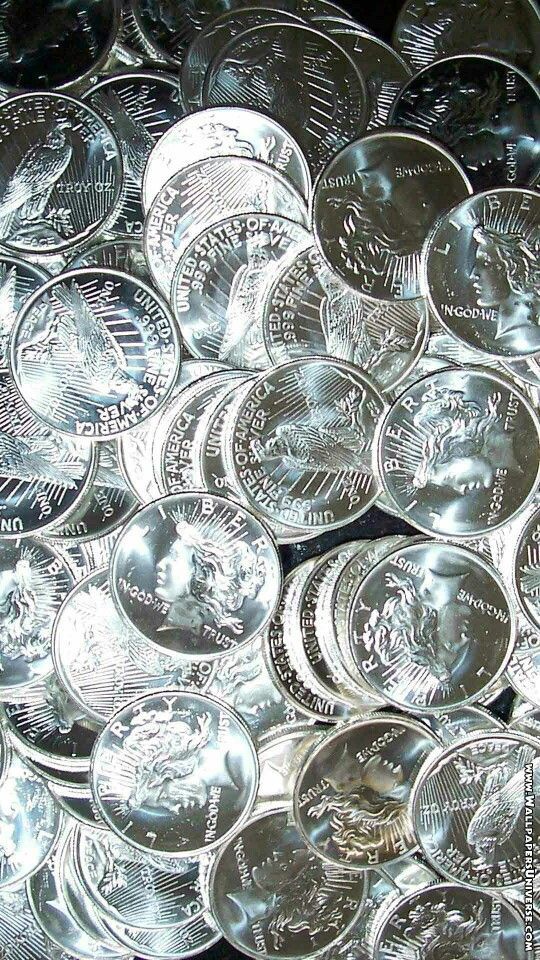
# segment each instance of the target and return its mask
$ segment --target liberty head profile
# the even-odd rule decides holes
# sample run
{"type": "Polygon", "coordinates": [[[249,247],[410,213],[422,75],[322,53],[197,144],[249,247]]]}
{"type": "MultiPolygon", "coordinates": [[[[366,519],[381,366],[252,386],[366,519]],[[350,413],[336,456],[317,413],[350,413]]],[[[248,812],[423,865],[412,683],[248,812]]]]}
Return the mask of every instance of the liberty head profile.
{"type": "Polygon", "coordinates": [[[496,339],[507,339],[519,333],[529,336],[533,332],[540,341],[540,267],[538,261],[538,245],[535,247],[519,233],[502,232],[479,224],[473,231],[473,238],[476,243],[475,265],[472,275],[472,282],[477,295],[478,304],[483,307],[494,308],[497,312],[497,326],[496,339]]]}

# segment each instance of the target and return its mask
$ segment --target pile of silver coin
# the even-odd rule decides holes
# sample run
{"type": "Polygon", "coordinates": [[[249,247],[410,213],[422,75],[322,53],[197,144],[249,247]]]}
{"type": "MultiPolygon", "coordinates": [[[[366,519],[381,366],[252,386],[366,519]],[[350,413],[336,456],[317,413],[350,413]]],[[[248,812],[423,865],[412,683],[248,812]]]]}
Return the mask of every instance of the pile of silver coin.
{"type": "Polygon", "coordinates": [[[390,46],[329,0],[76,0],[36,4],[4,0],[0,16],[0,960],[183,960],[228,940],[219,956],[339,960],[531,960],[540,956],[540,195],[540,14],[530,0],[405,0],[390,46]]]}

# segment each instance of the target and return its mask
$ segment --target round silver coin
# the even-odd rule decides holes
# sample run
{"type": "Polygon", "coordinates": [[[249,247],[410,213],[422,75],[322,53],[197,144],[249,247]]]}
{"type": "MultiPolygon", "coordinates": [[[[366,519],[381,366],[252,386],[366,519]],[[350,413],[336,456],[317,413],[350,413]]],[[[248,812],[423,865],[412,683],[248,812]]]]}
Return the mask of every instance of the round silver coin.
{"type": "Polygon", "coordinates": [[[533,77],[537,76],[540,68],[540,19],[536,6],[532,0],[512,0],[508,3],[494,5],[483,0],[430,0],[406,0],[396,21],[393,36],[393,45],[403,57],[417,71],[441,57],[462,53],[493,53],[523,68],[533,77]]]}
{"type": "Polygon", "coordinates": [[[66,437],[37,420],[19,394],[10,371],[0,368],[0,538],[11,538],[45,531],[63,521],[86,500],[97,468],[97,453],[86,440],[73,437],[66,437]]]}
{"type": "Polygon", "coordinates": [[[85,97],[95,111],[106,119],[117,138],[122,156],[124,175],[121,201],[113,222],[108,225],[108,233],[123,237],[142,237],[144,217],[141,198],[143,175],[147,161],[154,146],[164,132],[184,116],[178,79],[163,73],[147,71],[128,73],[106,77],[90,88],[85,97]]]}
{"type": "Polygon", "coordinates": [[[142,245],[142,237],[138,240],[125,240],[119,239],[102,241],[87,248],[67,264],[67,269],[72,270],[87,267],[101,267],[125,273],[136,279],[141,280],[145,283],[151,283],[151,277],[144,256],[142,245]]]}
{"type": "Polygon", "coordinates": [[[0,541],[0,700],[9,700],[15,692],[45,679],[52,671],[51,645],[53,622],[63,600],[74,584],[72,571],[59,552],[50,545],[32,538],[21,541],[0,541]]]}
{"type": "Polygon", "coordinates": [[[516,622],[509,596],[495,570],[471,551],[446,543],[420,542],[399,547],[374,567],[359,584],[350,608],[349,639],[352,655],[359,672],[383,699],[412,712],[440,711],[473,701],[491,687],[507,665],[515,639],[516,622]]]}
{"type": "Polygon", "coordinates": [[[378,927],[374,955],[377,960],[392,960],[397,956],[406,960],[421,956],[427,960],[433,960],[437,957],[482,955],[496,957],[501,960],[522,960],[524,930],[522,917],[517,909],[501,898],[497,898],[485,891],[472,891],[453,883],[436,883],[402,897],[387,908],[378,927]]]}
{"type": "Polygon", "coordinates": [[[355,366],[332,358],[312,357],[293,361],[262,374],[247,389],[235,414],[232,443],[225,451],[227,465],[241,487],[244,496],[254,508],[270,520],[306,529],[332,529],[361,516],[369,507],[378,494],[378,483],[373,467],[373,444],[374,432],[385,409],[384,400],[372,382],[355,366]]]}
{"type": "Polygon", "coordinates": [[[119,146],[108,125],[88,105],[59,94],[31,93],[12,98],[0,105],[0,240],[9,251],[25,255],[44,256],[57,254],[89,241],[99,230],[104,230],[115,212],[120,196],[122,177],[122,162],[119,146]]]}
{"type": "Polygon", "coordinates": [[[303,151],[313,174],[318,174],[338,150],[365,129],[370,111],[364,78],[347,52],[329,35],[304,24],[282,22],[253,27],[232,38],[214,58],[206,75],[202,100],[206,107],[229,106],[255,107],[277,119],[290,129],[303,151]]]}
{"type": "Polygon", "coordinates": [[[186,117],[167,130],[150,154],[143,176],[143,207],[147,212],[170,178],[192,163],[218,156],[235,156],[262,161],[288,178],[307,201],[311,191],[311,179],[307,163],[298,145],[289,133],[275,118],[266,116],[253,110],[236,107],[219,107],[200,111],[186,117]]]}
{"type": "Polygon", "coordinates": [[[17,314],[29,297],[49,279],[49,275],[41,268],[18,258],[11,257],[0,253],[0,368],[7,366],[9,359],[9,339],[17,314]]]}
{"type": "Polygon", "coordinates": [[[106,440],[143,422],[166,400],[177,378],[180,362],[180,350],[176,329],[167,306],[150,287],[117,271],[89,268],[68,272],[50,281],[29,300],[19,314],[11,341],[11,361],[17,387],[36,416],[51,426],[79,437],[106,440]]]}
{"type": "Polygon", "coordinates": [[[49,856],[57,840],[62,822],[62,813],[47,788],[42,778],[38,776],[14,753],[2,784],[0,799],[0,888],[18,885],[38,869],[49,856]]]}
{"type": "Polygon", "coordinates": [[[540,629],[540,507],[535,503],[536,508],[532,510],[521,525],[515,546],[512,567],[513,582],[518,601],[529,622],[540,629]]]}
{"type": "Polygon", "coordinates": [[[309,849],[294,823],[289,809],[279,808],[250,820],[220,851],[211,870],[210,893],[213,914],[226,940],[249,957],[278,957],[289,960],[317,955],[347,931],[361,909],[364,895],[364,874],[351,872],[326,863],[309,849]]]}
{"type": "Polygon", "coordinates": [[[108,568],[93,572],[78,582],[66,598],[55,619],[53,638],[53,660],[59,677],[78,705],[97,722],[105,723],[120,709],[133,700],[155,689],[175,688],[205,691],[211,682],[215,667],[206,660],[191,661],[186,658],[172,658],[165,654],[161,654],[144,640],[120,616],[113,602],[108,581],[108,568]]]}
{"type": "Polygon", "coordinates": [[[246,214],[224,220],[202,232],[187,248],[177,265],[172,282],[171,301],[186,346],[194,356],[224,361],[236,367],[251,369],[265,369],[270,363],[263,337],[261,318],[265,292],[279,268],[281,260],[310,242],[310,235],[305,228],[281,216],[246,214]]]}
{"type": "Polygon", "coordinates": [[[98,739],[93,755],[91,773],[93,790],[101,815],[114,832],[138,849],[178,857],[195,856],[223,844],[234,829],[249,816],[256,794],[258,782],[258,761],[253,742],[244,723],[236,713],[219,701],[198,694],[165,691],[138,699],[117,713],[98,739]],[[156,775],[156,763],[161,773],[156,775]]]}
{"type": "Polygon", "coordinates": [[[425,532],[456,537],[473,537],[496,529],[521,510],[536,491],[540,467],[540,425],[533,409],[510,381],[490,371],[479,368],[441,370],[425,377],[400,394],[386,415],[378,434],[378,463],[384,490],[408,521],[425,532]]]}
{"type": "Polygon", "coordinates": [[[126,525],[114,549],[111,567],[111,582],[114,599],[122,616],[141,633],[160,648],[198,658],[217,657],[260,634],[273,614],[278,601],[281,584],[281,569],[279,555],[272,536],[257,518],[242,507],[216,495],[197,493],[186,493],[167,497],[145,507],[126,525]]]}
{"type": "Polygon", "coordinates": [[[447,209],[472,193],[471,185],[460,165],[445,149],[424,137],[404,131],[390,131],[373,133],[344,147],[330,162],[315,183],[313,205],[313,223],[316,240],[329,266],[351,287],[372,298],[405,300],[420,297],[420,272],[422,247],[434,221],[447,209]]]}
{"type": "Polygon", "coordinates": [[[422,299],[401,302],[373,300],[355,291],[327,266],[315,245],[300,250],[294,258],[291,253],[277,269],[265,293],[262,323],[267,350],[274,363],[279,364],[307,355],[328,355],[352,363],[370,376],[380,389],[389,390],[404,379],[417,362],[425,346],[429,329],[428,309],[422,299]]]}
{"type": "Polygon", "coordinates": [[[518,616],[516,642],[510,659],[506,668],[506,675],[513,689],[520,695],[540,710],[540,630],[538,625],[534,626],[524,617],[518,616]]]}
{"type": "Polygon", "coordinates": [[[475,190],[506,185],[513,187],[527,186],[536,182],[540,174],[540,163],[536,144],[540,136],[540,92],[526,74],[491,56],[460,55],[440,60],[416,74],[399,93],[392,106],[389,119],[390,124],[415,130],[443,144],[462,164],[475,190]]]}
{"type": "Polygon", "coordinates": [[[408,808],[411,790],[422,764],[439,743],[421,724],[397,715],[381,714],[342,727],[319,743],[308,755],[296,781],[294,796],[295,820],[307,844],[323,859],[350,869],[363,869],[408,856],[417,844],[408,808]]]}
{"type": "MultiPolygon", "coordinates": [[[[504,889],[518,885],[523,881],[524,862],[525,806],[538,791],[540,771],[540,744],[531,738],[508,732],[492,734],[479,734],[453,746],[427,762],[416,783],[412,801],[413,816],[416,830],[424,855],[440,874],[467,886],[504,889]]],[[[538,843],[533,839],[533,855],[538,857],[538,843]]],[[[532,822],[539,820],[532,803],[532,822]]]]}
{"type": "Polygon", "coordinates": [[[537,192],[514,189],[498,189],[476,195],[461,203],[442,217],[432,231],[426,244],[423,277],[424,291],[436,318],[451,335],[467,345],[495,357],[511,359],[529,357],[540,351],[540,296],[539,273],[535,258],[540,240],[540,196],[537,192]]]}
{"type": "Polygon", "coordinates": [[[145,255],[156,284],[169,297],[176,264],[191,241],[207,228],[225,218],[245,213],[280,214],[307,227],[307,212],[304,201],[293,185],[272,167],[258,161],[241,157],[227,156],[213,158],[192,163],[173,176],[155,198],[148,210],[145,226],[145,255]]]}

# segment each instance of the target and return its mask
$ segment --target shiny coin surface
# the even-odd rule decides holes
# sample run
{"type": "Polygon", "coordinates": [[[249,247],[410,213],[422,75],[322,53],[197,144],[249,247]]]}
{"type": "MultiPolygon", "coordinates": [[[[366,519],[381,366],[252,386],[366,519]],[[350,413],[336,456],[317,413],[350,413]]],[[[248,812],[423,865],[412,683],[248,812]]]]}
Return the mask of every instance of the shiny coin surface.
{"type": "Polygon", "coordinates": [[[43,780],[39,777],[14,753],[11,759],[8,771],[2,783],[0,799],[0,888],[19,884],[40,867],[51,853],[60,831],[62,816],[60,809],[47,789],[43,780]]]}
{"type": "Polygon", "coordinates": [[[411,790],[422,764],[439,743],[421,724],[397,715],[379,714],[369,719],[344,726],[318,744],[307,757],[296,782],[294,794],[295,819],[307,843],[324,859],[351,869],[371,867],[406,856],[416,847],[416,840],[408,809],[411,790]]]}
{"type": "Polygon", "coordinates": [[[123,617],[141,633],[159,647],[198,658],[215,657],[251,639],[262,631],[277,607],[281,582],[281,570],[278,552],[272,537],[260,521],[247,510],[213,494],[188,493],[166,497],[144,508],[127,524],[116,545],[112,559],[111,580],[114,599],[123,617]]]}
{"type": "Polygon", "coordinates": [[[115,940],[142,960],[178,960],[191,957],[207,950],[222,937],[216,929],[209,914],[200,913],[174,926],[160,929],[145,928],[123,924],[110,920],[105,921],[106,927],[115,940]]]}
{"type": "Polygon", "coordinates": [[[318,174],[333,155],[345,144],[365,130],[369,110],[367,93],[363,77],[350,56],[331,36],[309,26],[293,23],[270,23],[250,28],[230,40],[213,60],[205,79],[203,101],[205,106],[254,106],[281,121],[292,133],[302,148],[313,174],[318,174]]]}
{"type": "Polygon", "coordinates": [[[535,412],[509,381],[490,371],[478,368],[441,370],[425,377],[401,393],[389,411],[381,427],[378,442],[379,467],[384,490],[410,522],[429,533],[446,534],[454,537],[473,536],[495,529],[507,521],[527,503],[536,488],[539,469],[540,428],[535,412]]]}
{"type": "Polygon", "coordinates": [[[422,722],[427,724],[435,736],[447,747],[459,740],[465,739],[477,732],[490,732],[506,729],[506,724],[484,707],[476,705],[467,705],[453,710],[448,713],[440,713],[429,715],[423,714],[421,718],[422,722]]]}
{"type": "Polygon", "coordinates": [[[73,586],[73,576],[70,568],[60,553],[52,546],[33,539],[28,539],[21,541],[0,541],[0,699],[10,699],[14,692],[44,679],[52,672],[51,645],[53,622],[64,598],[73,586]]]}
{"type": "Polygon", "coordinates": [[[151,277],[144,256],[142,248],[142,240],[125,240],[117,239],[102,241],[87,248],[67,264],[69,269],[74,269],[86,267],[101,267],[125,273],[146,283],[151,283],[151,277]]]}
{"type": "Polygon", "coordinates": [[[9,349],[9,338],[18,312],[29,297],[43,284],[49,279],[49,274],[39,267],[23,260],[5,255],[0,255],[0,368],[8,365],[9,349]]]}
{"type": "Polygon", "coordinates": [[[113,221],[108,227],[108,232],[125,237],[142,236],[144,216],[141,200],[143,173],[149,156],[155,144],[167,129],[184,116],[178,81],[175,77],[156,72],[130,73],[103,78],[87,92],[86,99],[97,113],[106,118],[116,137],[121,150],[124,175],[121,201],[113,221]]]}
{"type": "Polygon", "coordinates": [[[427,960],[448,956],[474,956],[474,952],[485,952],[485,956],[496,956],[502,960],[520,960],[523,956],[523,920],[515,906],[484,891],[472,891],[455,884],[436,883],[402,897],[383,910],[383,920],[379,922],[374,956],[379,960],[393,960],[397,956],[406,960],[421,956],[427,960]]]}
{"type": "Polygon", "coordinates": [[[43,958],[56,958],[56,945],[52,944],[36,921],[28,900],[27,889],[23,885],[0,891],[0,948],[9,959],[14,944],[16,943],[20,960],[43,960],[43,958]]]}
{"type": "Polygon", "coordinates": [[[413,68],[417,70],[445,56],[461,53],[493,53],[523,68],[533,77],[537,76],[540,65],[540,20],[536,6],[531,0],[514,0],[511,4],[493,5],[485,0],[443,0],[406,0],[396,22],[393,37],[393,45],[413,68]]]}
{"type": "Polygon", "coordinates": [[[265,293],[262,325],[267,349],[274,363],[281,364],[301,356],[326,354],[352,363],[370,376],[380,389],[389,390],[406,377],[417,361],[425,345],[429,328],[427,307],[422,299],[403,302],[373,300],[351,289],[329,268],[316,247],[312,244],[292,257],[292,252],[278,268],[265,293]]]}
{"type": "Polygon", "coordinates": [[[137,700],[115,715],[96,743],[92,764],[92,784],[97,804],[103,817],[112,830],[136,848],[177,857],[187,857],[209,850],[223,843],[233,830],[248,817],[255,799],[258,781],[258,764],[255,748],[245,725],[236,713],[219,701],[195,694],[164,691],[137,700]],[[156,763],[161,773],[156,775],[156,763]]]}
{"type": "Polygon", "coordinates": [[[518,615],[518,624],[516,642],[510,659],[506,668],[506,673],[509,681],[516,692],[533,704],[540,710],[540,631],[538,626],[534,626],[525,618],[518,615]]]}
{"type": "MultiPolygon", "coordinates": [[[[74,843],[76,835],[76,824],[69,820],[67,826],[69,832],[67,841],[63,843],[58,852],[58,871],[60,878],[61,890],[70,915],[75,922],[91,937],[106,942],[108,938],[107,931],[102,921],[96,905],[85,889],[78,875],[74,855],[74,843]]],[[[118,952],[118,943],[115,948],[118,952]]]]}
{"type": "Polygon", "coordinates": [[[68,272],[49,282],[29,300],[19,315],[11,342],[11,359],[17,386],[26,402],[37,416],[49,425],[76,436],[105,440],[144,421],[165,401],[177,378],[180,362],[180,350],[176,330],[166,304],[146,285],[119,272],[103,269],[90,268],[68,272]]]}
{"type": "Polygon", "coordinates": [[[271,167],[258,161],[241,157],[227,156],[194,162],[173,176],[155,198],[148,211],[145,229],[145,255],[156,284],[168,297],[177,263],[195,236],[224,218],[244,213],[279,214],[303,225],[307,226],[307,213],[303,199],[291,183],[271,167]]]}
{"type": "Polygon", "coordinates": [[[374,567],[359,584],[350,608],[349,634],[352,656],[360,673],[381,697],[412,712],[438,711],[477,699],[501,674],[510,656],[515,639],[516,623],[508,592],[494,569],[469,550],[444,543],[420,542],[398,548],[374,567]]]}
{"type": "Polygon", "coordinates": [[[540,175],[540,161],[536,144],[540,135],[540,92],[527,75],[492,57],[466,55],[439,60],[414,76],[397,96],[390,112],[389,122],[396,126],[413,129],[443,144],[462,164],[475,190],[506,185],[514,187],[533,185],[540,175]]]}
{"type": "Polygon", "coordinates": [[[36,419],[17,391],[12,375],[7,369],[0,369],[0,469],[1,487],[0,538],[15,537],[45,530],[61,522],[87,498],[97,466],[97,454],[86,440],[62,435],[36,419]]]}
{"type": "MultiPolygon", "coordinates": [[[[500,888],[512,887],[522,882],[524,866],[524,808],[528,798],[538,794],[538,781],[540,774],[540,744],[522,735],[501,732],[496,734],[479,734],[450,748],[427,763],[417,782],[413,798],[413,815],[418,838],[425,856],[440,874],[470,886],[500,888]]],[[[532,820],[539,819],[532,803],[532,820]]]]}
{"type": "Polygon", "coordinates": [[[47,780],[47,785],[56,802],[68,816],[76,821],[92,827],[104,830],[107,829],[97,809],[89,784],[83,786],[69,785],[47,780]]]}
{"type": "Polygon", "coordinates": [[[304,958],[318,953],[338,938],[353,922],[362,905],[364,890],[364,874],[347,871],[326,863],[308,848],[287,809],[277,808],[271,812],[255,818],[240,830],[218,854],[211,873],[210,892],[213,914],[227,940],[250,957],[304,958]]]}
{"type": "Polygon", "coordinates": [[[258,160],[277,170],[293,183],[303,197],[307,200],[310,192],[311,180],[308,166],[299,146],[285,128],[274,118],[240,107],[219,107],[196,112],[186,117],[168,130],[152,150],[144,172],[143,185],[143,206],[147,212],[157,196],[170,178],[192,163],[218,156],[234,156],[258,160]]]}
{"type": "Polygon", "coordinates": [[[185,344],[194,356],[221,360],[238,367],[250,369],[265,369],[270,363],[264,341],[261,321],[262,307],[266,289],[278,270],[281,258],[289,258],[293,250],[308,245],[311,237],[305,228],[281,216],[246,214],[224,220],[204,231],[190,244],[177,265],[172,284],[171,301],[185,344]]]}
{"type": "Polygon", "coordinates": [[[431,233],[426,245],[423,282],[432,312],[447,331],[466,345],[496,357],[511,359],[532,356],[540,350],[540,299],[538,291],[538,269],[535,258],[540,240],[540,196],[537,192],[514,189],[500,189],[479,194],[461,203],[442,217],[431,233]]]}
{"type": "Polygon", "coordinates": [[[120,149],[108,125],[88,105],[58,94],[32,93],[9,99],[9,106],[0,103],[0,237],[3,245],[15,253],[39,255],[56,254],[88,241],[101,229],[105,229],[119,202],[122,173],[120,149]]]}
{"type": "Polygon", "coordinates": [[[293,792],[298,775],[306,756],[320,739],[325,736],[325,730],[312,724],[297,722],[285,727],[280,727],[269,731],[261,738],[258,749],[260,768],[260,775],[257,802],[258,810],[263,804],[270,808],[278,805],[292,802],[293,792]]]}
{"type": "Polygon", "coordinates": [[[513,577],[516,594],[522,609],[526,616],[535,626],[540,628],[540,508],[532,510],[521,527],[514,551],[513,568],[513,577]]]}
{"type": "Polygon", "coordinates": [[[244,393],[235,415],[231,446],[226,449],[226,461],[241,487],[243,495],[256,509],[271,520],[303,528],[329,530],[357,517],[366,511],[377,495],[378,485],[373,468],[373,434],[386,406],[373,383],[354,366],[341,361],[319,357],[296,360],[261,375],[244,393]]]}
{"type": "Polygon", "coordinates": [[[468,179],[456,160],[439,145],[419,135],[400,131],[386,131],[373,133],[348,145],[333,158],[320,176],[315,186],[313,209],[314,232],[322,253],[328,264],[348,285],[371,298],[405,300],[420,296],[420,271],[422,247],[435,219],[452,205],[459,202],[472,192],[468,179]]]}

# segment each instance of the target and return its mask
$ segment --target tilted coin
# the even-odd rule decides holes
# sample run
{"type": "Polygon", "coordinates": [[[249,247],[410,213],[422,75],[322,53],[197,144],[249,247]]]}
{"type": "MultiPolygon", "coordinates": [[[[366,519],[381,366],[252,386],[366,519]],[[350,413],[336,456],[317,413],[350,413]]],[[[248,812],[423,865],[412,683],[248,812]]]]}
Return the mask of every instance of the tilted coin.
{"type": "Polygon", "coordinates": [[[278,267],[265,292],[262,324],[267,349],[274,363],[280,364],[305,355],[328,355],[353,363],[371,377],[380,389],[389,390],[406,377],[416,363],[426,343],[429,328],[427,307],[422,299],[401,302],[373,300],[355,291],[327,266],[316,246],[310,245],[293,257],[293,252],[278,267]]]}
{"type": "Polygon", "coordinates": [[[19,314],[11,342],[11,361],[17,386],[26,402],[37,416],[49,425],[77,436],[105,440],[144,421],[166,400],[178,376],[180,351],[176,330],[167,306],[150,287],[119,272],[100,268],[88,268],[68,272],[50,281],[29,300],[19,314]]]}
{"type": "Polygon", "coordinates": [[[422,247],[434,221],[447,209],[473,193],[469,181],[457,161],[444,148],[422,136],[404,131],[386,131],[373,133],[346,146],[332,159],[315,184],[313,206],[313,221],[316,240],[328,265],[350,286],[371,298],[405,300],[420,296],[420,272],[422,247]]]}
{"type": "MultiPolygon", "coordinates": [[[[108,933],[99,914],[97,906],[85,889],[78,875],[74,855],[74,844],[76,837],[76,824],[70,819],[67,824],[69,832],[64,842],[58,852],[57,868],[60,879],[61,891],[70,916],[81,929],[90,937],[104,942],[108,941],[108,933]]],[[[118,953],[120,944],[116,943],[115,946],[118,953]]]]}
{"type": "Polygon", "coordinates": [[[47,780],[47,786],[55,800],[65,813],[71,818],[87,826],[103,830],[107,829],[97,809],[89,783],[84,786],[69,785],[47,780]]]}
{"type": "Polygon", "coordinates": [[[124,175],[121,201],[113,221],[108,227],[108,232],[121,237],[142,237],[144,216],[141,199],[143,175],[147,160],[155,144],[167,129],[184,116],[178,79],[163,73],[147,71],[121,74],[103,78],[88,91],[85,97],[95,111],[107,120],[117,139],[121,151],[124,175]]]}
{"type": "Polygon", "coordinates": [[[476,53],[494,53],[526,70],[533,77],[537,76],[540,68],[540,20],[536,6],[531,0],[512,0],[508,3],[494,5],[484,0],[436,0],[406,0],[397,19],[393,36],[393,45],[410,65],[417,70],[445,56],[472,51],[476,53]]]}
{"type": "Polygon", "coordinates": [[[93,755],[91,774],[94,793],[101,814],[112,830],[136,848],[177,857],[190,857],[210,850],[223,843],[235,828],[248,817],[255,799],[258,781],[258,763],[254,745],[246,727],[238,715],[223,703],[198,694],[163,691],[136,700],[117,713],[98,739],[93,755]],[[159,762],[160,776],[153,772],[159,762]]]}
{"type": "Polygon", "coordinates": [[[540,629],[538,624],[532,625],[527,618],[518,615],[516,640],[512,655],[506,667],[506,675],[513,689],[540,710],[540,629]]]}
{"type": "Polygon", "coordinates": [[[142,248],[142,238],[136,240],[123,240],[119,239],[102,241],[86,248],[67,264],[69,270],[85,267],[103,267],[125,273],[146,283],[151,283],[151,277],[144,256],[142,248]]]}
{"type": "Polygon", "coordinates": [[[491,56],[474,56],[469,54],[449,57],[432,64],[414,76],[398,94],[390,112],[389,122],[393,125],[415,130],[443,144],[462,164],[475,190],[501,186],[518,187],[534,184],[540,175],[540,165],[536,144],[540,135],[540,92],[526,74],[491,56]]]}
{"type": "Polygon", "coordinates": [[[311,187],[311,179],[307,163],[298,145],[286,129],[273,117],[266,116],[253,110],[231,106],[202,110],[187,116],[168,130],[152,150],[144,172],[143,185],[143,206],[147,213],[155,199],[171,177],[192,163],[218,156],[234,156],[257,160],[267,164],[285,176],[292,182],[303,197],[308,201],[311,187]]]}
{"type": "Polygon", "coordinates": [[[540,711],[534,711],[521,713],[509,723],[509,731],[526,734],[528,737],[532,737],[540,740],[540,711]]]}
{"type": "Polygon", "coordinates": [[[279,268],[281,260],[310,242],[310,234],[302,226],[281,216],[246,214],[224,220],[202,232],[188,247],[177,265],[172,282],[171,301],[185,344],[194,356],[225,361],[235,366],[250,369],[265,369],[270,363],[263,337],[261,318],[266,289],[279,268]]]}
{"type": "Polygon", "coordinates": [[[523,920],[518,910],[508,902],[485,891],[471,891],[455,883],[436,883],[402,897],[390,906],[378,928],[374,955],[379,960],[391,960],[398,956],[408,960],[418,956],[431,960],[446,956],[473,955],[478,952],[505,960],[520,960],[523,956],[523,920]]]}
{"type": "Polygon", "coordinates": [[[192,918],[184,920],[181,924],[161,929],[144,928],[122,924],[108,919],[104,921],[107,929],[116,940],[142,960],[180,960],[189,958],[207,950],[221,938],[220,932],[216,930],[211,917],[207,914],[199,913],[192,918]]]}
{"type": "Polygon", "coordinates": [[[535,508],[525,519],[518,536],[514,550],[512,576],[516,594],[520,605],[526,616],[536,627],[540,627],[540,505],[535,508]]]}
{"type": "Polygon", "coordinates": [[[469,704],[455,709],[448,713],[424,714],[418,719],[428,726],[435,736],[441,741],[444,746],[451,746],[455,741],[465,739],[477,732],[490,732],[507,729],[505,723],[484,707],[469,704]]]}
{"type": "Polygon", "coordinates": [[[141,633],[159,647],[198,658],[216,657],[261,633],[276,609],[281,583],[281,567],[276,545],[264,525],[249,511],[218,496],[193,492],[166,497],[142,509],[125,527],[115,547],[111,568],[111,583],[114,600],[123,617],[141,633]]]}
{"type": "Polygon", "coordinates": [[[226,449],[226,462],[235,475],[245,497],[263,516],[297,527],[328,530],[361,516],[370,506],[379,491],[373,467],[373,440],[375,429],[385,409],[384,400],[370,380],[351,364],[330,358],[312,357],[289,362],[260,375],[248,388],[236,413],[231,446],[226,449]]]}
{"type": "Polygon", "coordinates": [[[52,672],[51,646],[53,622],[63,600],[73,585],[73,573],[57,549],[34,538],[16,541],[0,541],[0,700],[10,699],[15,692],[44,679],[52,672]]]}
{"type": "Polygon", "coordinates": [[[205,690],[212,679],[214,667],[209,661],[172,658],[153,649],[120,616],[112,600],[108,580],[108,570],[103,568],[93,572],[79,582],[67,596],[56,617],[53,638],[53,658],[58,675],[79,706],[98,722],[106,723],[118,709],[153,689],[173,688],[205,690]]]}
{"type": "Polygon", "coordinates": [[[260,769],[260,775],[256,806],[257,812],[264,806],[270,808],[292,801],[294,787],[298,774],[306,756],[317,742],[326,735],[319,727],[305,721],[268,731],[260,740],[258,750],[260,769]]]}
{"type": "Polygon", "coordinates": [[[8,771],[3,780],[0,798],[0,888],[19,884],[41,866],[50,854],[56,842],[61,826],[62,814],[41,777],[37,775],[13,752],[8,771]]]}
{"type": "Polygon", "coordinates": [[[33,93],[11,98],[8,105],[0,103],[0,239],[10,252],[31,255],[52,255],[88,241],[107,225],[119,202],[122,174],[122,163],[119,146],[109,126],[88,105],[59,94],[33,93]]]}
{"type": "Polygon", "coordinates": [[[492,356],[513,359],[535,354],[540,350],[540,274],[536,259],[540,236],[540,196],[537,192],[515,189],[496,189],[475,196],[461,203],[442,217],[431,233],[426,245],[423,284],[431,307],[440,323],[457,339],[492,356]]]}
{"type": "Polygon", "coordinates": [[[406,856],[415,848],[417,843],[408,808],[411,790],[423,763],[439,742],[419,723],[396,714],[380,714],[340,728],[317,745],[308,755],[298,776],[294,793],[295,819],[306,842],[324,859],[350,869],[371,867],[406,856]]]}
{"type": "Polygon", "coordinates": [[[362,75],[349,55],[331,36],[304,24],[282,22],[266,24],[250,28],[229,41],[211,63],[204,82],[203,102],[206,107],[227,106],[254,106],[279,120],[291,131],[307,158],[312,174],[318,174],[333,155],[345,144],[365,130],[369,110],[366,86],[362,75]]]}
{"type": "MultiPolygon", "coordinates": [[[[484,366],[508,376],[508,372],[500,359],[482,351],[451,334],[445,331],[444,327],[440,325],[433,311],[430,309],[430,327],[437,324],[437,331],[429,336],[424,357],[432,356],[445,361],[447,366],[484,366]]],[[[421,379],[422,373],[418,373],[415,379],[421,379]]]]}
{"type": "Polygon", "coordinates": [[[213,914],[225,938],[249,957],[279,957],[288,960],[310,957],[317,954],[336,940],[351,926],[362,906],[365,882],[363,873],[355,873],[325,862],[309,849],[298,830],[288,809],[278,807],[273,811],[256,817],[238,831],[219,852],[211,871],[210,892],[213,914]]]}
{"type": "Polygon", "coordinates": [[[0,259],[0,368],[8,365],[9,349],[9,338],[18,312],[29,297],[43,284],[50,278],[44,269],[20,259],[1,254],[0,259]]]}
{"type": "Polygon", "coordinates": [[[1,480],[0,499],[0,538],[9,538],[41,532],[60,523],[86,499],[97,468],[97,453],[85,439],[66,437],[37,420],[19,394],[10,371],[0,368],[0,476],[1,480]]]}
{"type": "Polygon", "coordinates": [[[539,470],[540,426],[534,410],[508,379],[480,367],[438,371],[425,377],[401,393],[388,412],[381,426],[378,439],[378,461],[383,488],[410,523],[426,532],[461,537],[477,536],[501,526],[526,505],[537,486],[539,470]]]}
{"type": "MultiPolygon", "coordinates": [[[[522,883],[524,866],[525,805],[530,806],[530,798],[538,794],[540,770],[540,743],[521,734],[502,732],[494,734],[478,734],[449,748],[426,763],[417,781],[413,797],[413,814],[417,835],[425,856],[440,874],[467,886],[505,889],[522,883]]],[[[538,813],[533,802],[531,820],[538,821],[538,813]]],[[[538,844],[532,836],[533,852],[538,855],[538,844]]]]}
{"type": "Polygon", "coordinates": [[[515,639],[515,617],[509,596],[495,570],[471,551],[450,544],[427,541],[406,545],[389,554],[367,574],[359,585],[350,608],[349,637],[352,655],[358,670],[382,698],[412,712],[445,710],[474,700],[493,684],[508,662],[515,639]]]}
{"type": "Polygon", "coordinates": [[[49,939],[37,923],[29,903],[26,889],[24,885],[0,891],[0,948],[8,960],[12,954],[13,945],[16,944],[18,960],[43,960],[47,958],[51,960],[61,960],[60,951],[49,939]]]}
{"type": "Polygon", "coordinates": [[[246,213],[280,214],[307,227],[307,212],[304,201],[291,182],[271,167],[257,160],[233,156],[224,156],[193,162],[172,177],[156,196],[148,210],[145,226],[145,255],[156,284],[168,297],[177,263],[195,236],[224,218],[246,213]]]}

